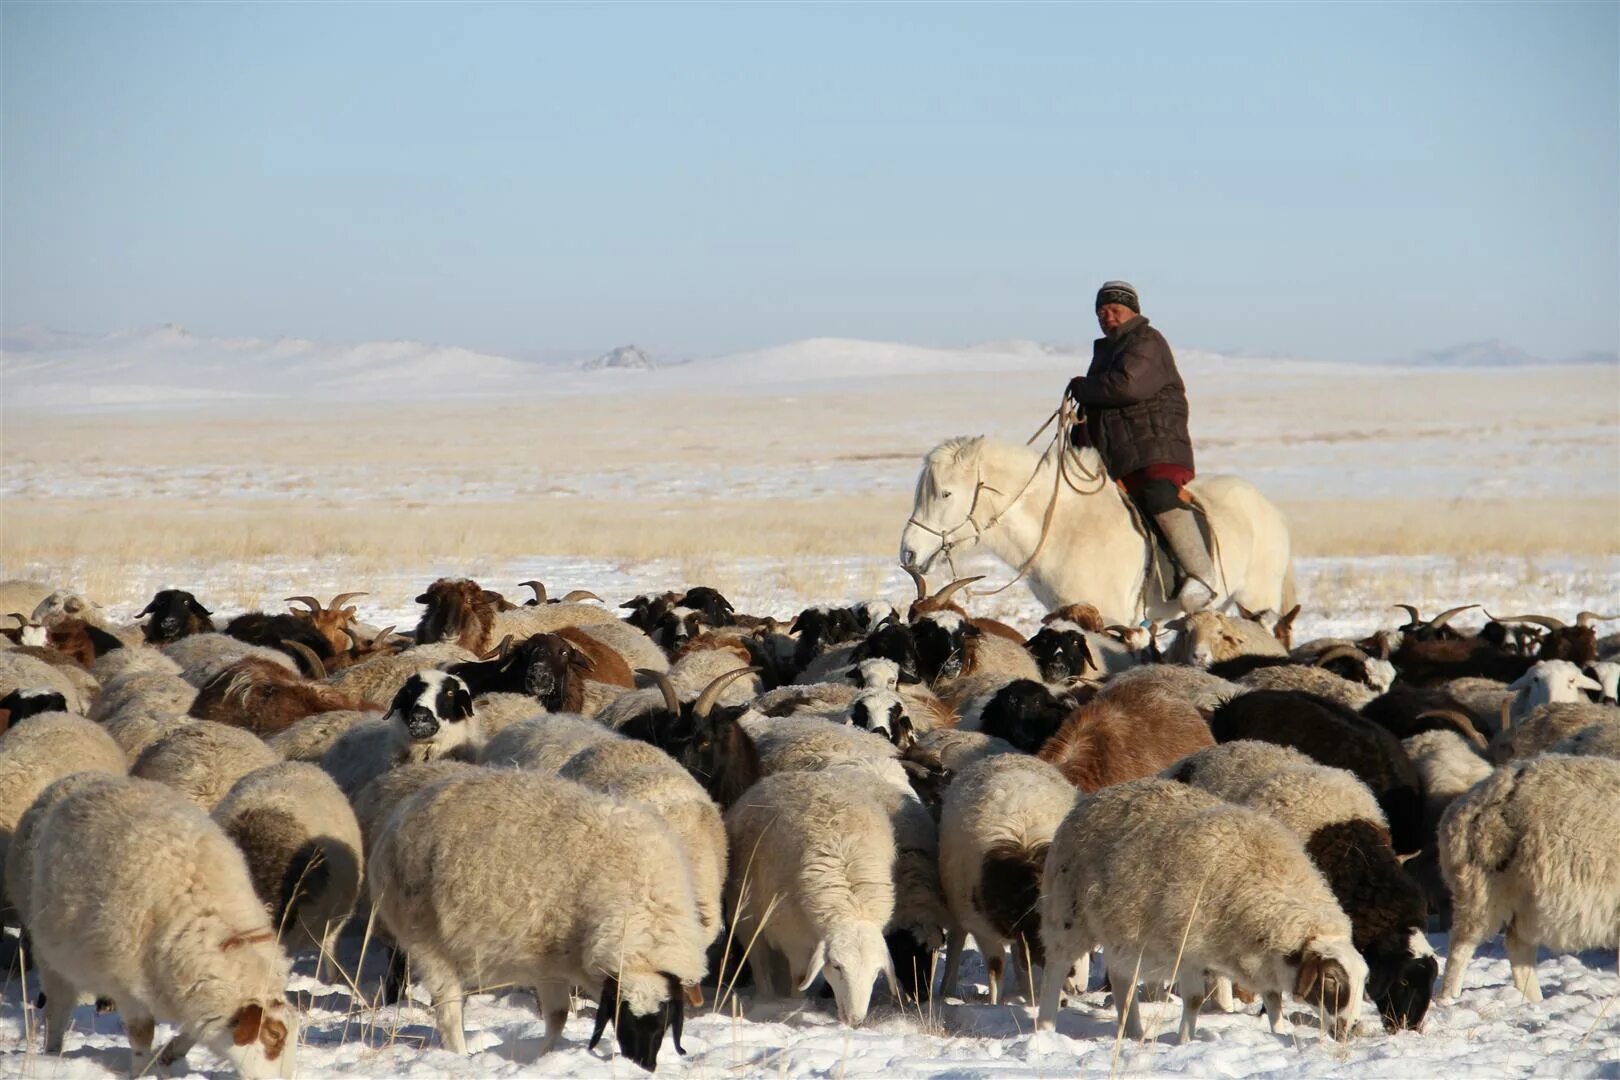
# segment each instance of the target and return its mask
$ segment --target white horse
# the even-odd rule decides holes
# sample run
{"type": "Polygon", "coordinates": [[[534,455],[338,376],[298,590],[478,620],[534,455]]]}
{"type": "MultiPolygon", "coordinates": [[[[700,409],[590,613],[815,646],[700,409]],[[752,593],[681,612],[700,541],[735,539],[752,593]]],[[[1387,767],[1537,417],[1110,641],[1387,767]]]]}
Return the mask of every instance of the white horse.
{"type": "MultiPolygon", "coordinates": [[[[1022,567],[1036,551],[1056,483],[1060,485],[1047,538],[1024,577],[1033,593],[1048,609],[1083,600],[1097,606],[1107,622],[1133,626],[1143,619],[1169,620],[1181,613],[1147,569],[1145,541],[1133,523],[1122,492],[1106,475],[1094,449],[1081,450],[1071,461],[1072,486],[1056,476],[1060,439],[1043,456],[1026,446],[980,437],[950,439],[928,453],[917,484],[913,512],[901,537],[900,563],[925,573],[936,563],[982,544],[1012,568],[1022,567]]],[[[1295,603],[1289,530],[1282,513],[1249,483],[1234,476],[1197,477],[1187,486],[1207,512],[1216,547],[1215,609],[1235,602],[1251,610],[1285,611],[1295,603]]]]}

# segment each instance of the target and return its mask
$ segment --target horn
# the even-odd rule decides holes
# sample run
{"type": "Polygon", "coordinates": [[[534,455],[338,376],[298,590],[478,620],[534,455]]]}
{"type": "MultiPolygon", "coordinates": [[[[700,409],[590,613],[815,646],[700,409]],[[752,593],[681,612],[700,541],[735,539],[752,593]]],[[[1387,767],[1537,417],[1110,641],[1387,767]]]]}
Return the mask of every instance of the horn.
{"type": "Polygon", "coordinates": [[[1356,659],[1366,659],[1365,654],[1359,649],[1350,645],[1338,645],[1328,649],[1318,656],[1313,665],[1318,668],[1325,667],[1327,663],[1339,658],[1347,656],[1356,659]]]}
{"type": "Polygon", "coordinates": [[[1469,604],[1447,610],[1428,622],[1427,628],[1431,630],[1438,630],[1444,627],[1451,618],[1464,611],[1481,606],[1477,604],[1469,604]]]}
{"type": "Polygon", "coordinates": [[[358,652],[365,644],[348,624],[339,628],[350,640],[351,643],[350,648],[352,652],[358,652]]]}
{"type": "Polygon", "coordinates": [[[562,602],[569,603],[582,602],[588,600],[592,600],[606,603],[598,595],[593,592],[586,590],[572,590],[562,598],[562,602]]]}
{"type": "Polygon", "coordinates": [[[284,646],[293,650],[304,659],[313,673],[311,678],[317,680],[324,680],[329,676],[321,659],[312,649],[300,642],[289,640],[281,642],[284,646]]]}
{"type": "Polygon", "coordinates": [[[636,669],[635,674],[646,679],[652,680],[661,692],[667,710],[678,715],[680,709],[680,704],[675,688],[665,672],[656,671],[649,669],[636,669]]]}
{"type": "Polygon", "coordinates": [[[1539,615],[1519,615],[1503,617],[1497,617],[1486,611],[1487,617],[1499,623],[1527,623],[1541,626],[1549,630],[1560,630],[1565,628],[1566,624],[1555,618],[1539,615]]]}
{"type": "Polygon", "coordinates": [[[1590,611],[1581,611],[1577,617],[1577,626],[1582,627],[1587,627],[1596,621],[1607,621],[1616,619],[1620,619],[1620,614],[1606,616],[1590,611]]]}
{"type": "Polygon", "coordinates": [[[368,592],[360,591],[355,592],[347,592],[339,594],[333,598],[328,606],[328,610],[335,611],[339,610],[346,601],[355,597],[369,595],[368,592]]]}
{"type": "Polygon", "coordinates": [[[740,677],[756,673],[763,669],[757,667],[743,667],[722,675],[706,686],[693,705],[693,715],[700,720],[707,717],[724,689],[740,677]]]}
{"type": "Polygon", "coordinates": [[[9,617],[16,619],[20,627],[28,627],[32,625],[30,619],[26,616],[17,612],[10,612],[9,617]]]}
{"type": "Polygon", "coordinates": [[[318,600],[312,596],[296,596],[283,599],[287,604],[302,603],[308,606],[311,614],[318,614],[324,611],[324,609],[318,600]]]}
{"type": "Polygon", "coordinates": [[[901,567],[913,581],[917,591],[916,600],[921,601],[927,599],[927,588],[924,576],[910,565],[901,567]]]}
{"type": "Polygon", "coordinates": [[[1416,719],[1432,718],[1445,720],[1462,735],[1482,749],[1488,749],[1488,742],[1473,724],[1471,717],[1459,710],[1447,709],[1432,709],[1420,713],[1416,719]]]}
{"type": "Polygon", "coordinates": [[[1413,605],[1402,603],[1392,605],[1393,607],[1403,609],[1408,612],[1411,624],[1421,625],[1423,621],[1418,608],[1413,605]]]}
{"type": "Polygon", "coordinates": [[[959,579],[941,589],[930,598],[934,602],[942,604],[947,603],[955,593],[971,584],[983,579],[984,575],[977,575],[959,579]]]}
{"type": "Polygon", "coordinates": [[[522,586],[530,587],[534,591],[537,602],[543,604],[548,603],[548,598],[546,589],[543,583],[537,580],[530,580],[519,583],[522,586]]]}
{"type": "Polygon", "coordinates": [[[396,626],[391,624],[381,630],[375,635],[370,644],[374,647],[385,644],[390,635],[394,633],[396,626]]]}
{"type": "Polygon", "coordinates": [[[513,635],[507,634],[495,648],[479,657],[480,661],[486,661],[492,659],[504,659],[507,654],[514,639],[513,635]]]}

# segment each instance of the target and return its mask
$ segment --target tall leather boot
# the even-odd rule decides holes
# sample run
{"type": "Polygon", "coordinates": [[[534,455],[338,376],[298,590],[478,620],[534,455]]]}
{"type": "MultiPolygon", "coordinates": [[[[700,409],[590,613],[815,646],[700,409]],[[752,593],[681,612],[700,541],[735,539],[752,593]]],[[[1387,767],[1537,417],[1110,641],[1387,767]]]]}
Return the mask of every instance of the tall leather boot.
{"type": "Polygon", "coordinates": [[[1214,598],[1215,566],[1205,543],[1193,510],[1183,505],[1155,515],[1155,522],[1168,543],[1185,579],[1175,598],[1182,611],[1188,613],[1204,609],[1214,598]]]}

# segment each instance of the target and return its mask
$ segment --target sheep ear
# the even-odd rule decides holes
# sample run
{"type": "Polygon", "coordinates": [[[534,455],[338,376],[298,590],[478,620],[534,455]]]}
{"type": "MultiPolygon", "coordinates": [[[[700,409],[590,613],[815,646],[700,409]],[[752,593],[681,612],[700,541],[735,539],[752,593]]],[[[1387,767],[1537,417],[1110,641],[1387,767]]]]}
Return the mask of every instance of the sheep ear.
{"type": "Polygon", "coordinates": [[[1603,688],[1601,684],[1589,676],[1582,674],[1578,679],[1575,686],[1579,689],[1601,692],[1603,688]]]}
{"type": "Polygon", "coordinates": [[[453,691],[453,707],[457,719],[468,719],[474,715],[473,700],[468,689],[463,685],[453,691]]]}
{"type": "Polygon", "coordinates": [[[230,1021],[233,1035],[233,1043],[239,1047],[250,1045],[258,1040],[260,1028],[264,1020],[263,1009],[257,1004],[249,1004],[237,1012],[230,1021]]]}
{"type": "Polygon", "coordinates": [[[1310,1002],[1312,992],[1321,979],[1322,959],[1320,955],[1304,952],[1301,956],[1300,966],[1296,979],[1294,995],[1299,1000],[1310,1002]]]}
{"type": "Polygon", "coordinates": [[[430,595],[427,593],[422,593],[415,598],[413,602],[420,604],[428,604],[430,601],[430,595]]]}
{"type": "Polygon", "coordinates": [[[190,598],[187,602],[188,606],[193,612],[202,616],[211,616],[212,612],[194,598],[190,598]]]}
{"type": "Polygon", "coordinates": [[[607,976],[604,980],[602,991],[598,998],[598,1009],[591,1037],[588,1044],[588,1049],[594,1050],[599,1042],[609,1021],[618,1007],[619,987],[617,980],[612,976],[607,976]]]}
{"type": "Polygon", "coordinates": [[[157,604],[157,600],[155,596],[151,602],[133,617],[137,619],[147,616],[153,613],[157,604]]]}
{"type": "Polygon", "coordinates": [[[807,972],[798,987],[798,992],[806,992],[821,973],[825,964],[827,947],[825,940],[820,940],[811,955],[807,972]]]}

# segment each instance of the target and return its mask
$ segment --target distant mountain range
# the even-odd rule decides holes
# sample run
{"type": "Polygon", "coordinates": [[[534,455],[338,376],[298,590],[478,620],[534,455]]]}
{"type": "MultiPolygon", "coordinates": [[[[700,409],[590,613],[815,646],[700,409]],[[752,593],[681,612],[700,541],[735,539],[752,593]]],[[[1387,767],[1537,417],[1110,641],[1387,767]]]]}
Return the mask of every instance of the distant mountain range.
{"type": "MultiPolygon", "coordinates": [[[[677,355],[660,362],[643,349],[628,344],[583,361],[577,352],[505,356],[456,346],[409,341],[338,344],[291,338],[203,338],[171,324],[153,329],[97,335],[20,328],[0,334],[0,403],[11,409],[118,408],[254,400],[382,402],[478,397],[542,397],[599,390],[606,385],[676,391],[719,386],[765,388],[838,380],[905,378],[977,373],[1076,373],[1089,361],[1090,346],[1006,340],[952,348],[834,338],[815,338],[743,353],[703,358],[677,355]]],[[[1424,353],[1399,362],[1403,366],[1437,368],[1527,366],[1551,363],[1499,342],[1484,342],[1424,353]]],[[[1300,365],[1312,362],[1286,358],[1240,357],[1180,348],[1176,355],[1188,372],[1228,370],[1234,365],[1300,365]]],[[[1620,363],[1613,352],[1556,361],[1563,363],[1620,363]]]]}

